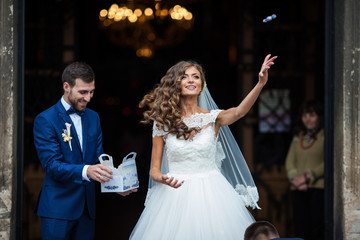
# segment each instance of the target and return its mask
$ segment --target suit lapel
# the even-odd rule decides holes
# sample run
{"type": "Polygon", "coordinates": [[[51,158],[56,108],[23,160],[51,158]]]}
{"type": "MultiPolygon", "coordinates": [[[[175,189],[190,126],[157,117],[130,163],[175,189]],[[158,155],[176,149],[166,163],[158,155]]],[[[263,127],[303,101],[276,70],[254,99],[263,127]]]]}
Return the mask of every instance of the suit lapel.
{"type": "Polygon", "coordinates": [[[82,126],[83,145],[83,150],[82,148],[83,152],[82,152],[83,154],[83,159],[85,159],[85,154],[87,145],[88,129],[88,123],[87,112],[85,112],[84,116],[81,118],[82,126]]]}
{"type": "MultiPolygon", "coordinates": [[[[57,106],[59,111],[59,113],[58,113],[60,117],[64,122],[64,129],[65,127],[65,123],[70,123],[72,124],[70,129],[71,133],[70,133],[72,137],[71,143],[75,142],[80,152],[81,152],[81,149],[79,139],[72,121],[70,117],[66,112],[63,106],[62,105],[61,101],[59,101],[57,106]]],[[[74,150],[74,147],[72,147],[73,149],[71,150],[74,150]]]]}

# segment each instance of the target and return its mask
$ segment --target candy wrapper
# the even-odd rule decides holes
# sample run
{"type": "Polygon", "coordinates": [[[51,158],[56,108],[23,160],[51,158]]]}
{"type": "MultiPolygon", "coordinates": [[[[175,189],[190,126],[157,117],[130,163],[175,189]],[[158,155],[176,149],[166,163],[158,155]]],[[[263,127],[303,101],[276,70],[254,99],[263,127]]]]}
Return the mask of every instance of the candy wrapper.
{"type": "Polygon", "coordinates": [[[277,17],[275,14],[271,14],[273,15],[266,17],[267,18],[263,19],[263,23],[267,23],[267,22],[271,21],[277,17]]]}
{"type": "Polygon", "coordinates": [[[99,156],[99,160],[101,164],[110,168],[113,172],[113,179],[105,183],[101,183],[101,192],[124,192],[133,189],[138,188],[139,184],[135,159],[136,155],[136,152],[131,152],[125,157],[123,159],[122,163],[116,168],[114,167],[113,160],[111,156],[107,154],[103,154],[99,156]],[[102,159],[107,156],[107,160],[102,159]]]}

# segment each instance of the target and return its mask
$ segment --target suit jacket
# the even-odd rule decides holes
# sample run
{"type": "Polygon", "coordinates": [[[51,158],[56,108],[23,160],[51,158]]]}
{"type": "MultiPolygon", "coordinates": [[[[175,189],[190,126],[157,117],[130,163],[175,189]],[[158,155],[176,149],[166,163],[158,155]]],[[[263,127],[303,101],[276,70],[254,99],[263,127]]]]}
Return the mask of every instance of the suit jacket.
{"type": "Polygon", "coordinates": [[[60,100],[59,102],[38,115],[34,122],[34,140],[39,159],[45,172],[44,182],[34,210],[37,215],[44,217],[68,220],[74,220],[79,218],[83,212],[86,203],[91,218],[95,218],[95,184],[92,179],[90,182],[82,180],[82,170],[85,165],[92,165],[98,163],[98,156],[103,153],[102,144],[102,133],[98,114],[94,111],[87,108],[82,120],[83,151],[81,148],[74,125],[71,125],[71,134],[72,138],[71,142],[72,150],[70,149],[69,142],[64,142],[62,135],[64,129],[66,129],[65,123],[72,123],[71,119],[65,110],[60,100]]]}

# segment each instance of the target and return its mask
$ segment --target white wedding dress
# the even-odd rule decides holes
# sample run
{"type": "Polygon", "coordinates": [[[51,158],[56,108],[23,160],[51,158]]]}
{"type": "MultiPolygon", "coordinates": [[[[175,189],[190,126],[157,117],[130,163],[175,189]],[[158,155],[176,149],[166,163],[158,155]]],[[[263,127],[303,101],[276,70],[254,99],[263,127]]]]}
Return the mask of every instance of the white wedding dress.
{"type": "Polygon", "coordinates": [[[158,130],[154,124],[153,136],[163,136],[165,141],[165,151],[169,169],[168,175],[184,181],[183,185],[176,189],[164,184],[158,184],[150,189],[145,204],[145,208],[143,212],[131,234],[130,239],[137,240],[149,239],[154,240],[216,240],[243,239],[245,230],[255,220],[245,206],[244,201],[219,171],[219,167],[224,156],[217,141],[214,127],[216,118],[221,110],[213,110],[209,113],[199,113],[183,120],[188,127],[198,127],[202,129],[191,140],[177,139],[175,135],[168,134],[163,131],[158,130]]]}

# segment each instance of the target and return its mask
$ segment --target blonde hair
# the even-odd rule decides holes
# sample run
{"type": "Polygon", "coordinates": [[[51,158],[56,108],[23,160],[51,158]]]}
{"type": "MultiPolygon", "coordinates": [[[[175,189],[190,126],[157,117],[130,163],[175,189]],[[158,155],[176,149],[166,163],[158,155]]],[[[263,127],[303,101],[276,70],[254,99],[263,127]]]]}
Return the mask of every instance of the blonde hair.
{"type": "Polygon", "coordinates": [[[203,69],[201,65],[193,61],[180,61],[169,69],[154,90],[144,96],[143,100],[139,103],[139,107],[144,108],[148,106],[150,109],[144,112],[144,118],[141,122],[146,124],[152,121],[156,121],[159,130],[167,131],[168,133],[175,134],[178,138],[183,137],[188,139],[192,131],[199,131],[198,129],[192,128],[188,128],[182,120],[182,112],[180,104],[181,94],[181,79],[185,72],[190,67],[195,67],[200,72],[200,76],[202,83],[202,88],[205,83],[205,77],[203,69]]]}

